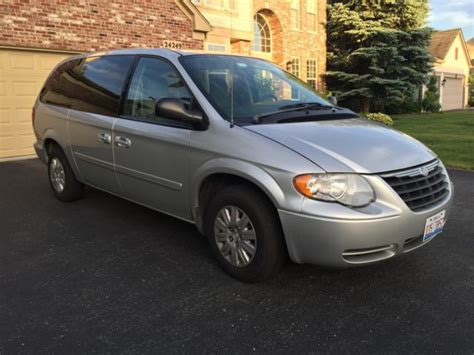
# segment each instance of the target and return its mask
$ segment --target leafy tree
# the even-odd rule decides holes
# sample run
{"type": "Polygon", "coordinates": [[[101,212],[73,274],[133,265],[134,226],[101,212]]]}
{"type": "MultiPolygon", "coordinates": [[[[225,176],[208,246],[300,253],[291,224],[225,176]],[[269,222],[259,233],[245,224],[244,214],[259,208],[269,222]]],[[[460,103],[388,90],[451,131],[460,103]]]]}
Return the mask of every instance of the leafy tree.
{"type": "Polygon", "coordinates": [[[326,77],[328,89],[334,92],[343,104],[363,112],[374,110],[384,111],[386,101],[392,104],[401,104],[408,97],[413,97],[417,89],[426,81],[427,75],[431,70],[431,57],[428,52],[431,31],[426,28],[420,28],[426,16],[427,8],[426,1],[394,0],[374,0],[370,1],[342,0],[333,0],[328,7],[328,71],[326,77]]]}

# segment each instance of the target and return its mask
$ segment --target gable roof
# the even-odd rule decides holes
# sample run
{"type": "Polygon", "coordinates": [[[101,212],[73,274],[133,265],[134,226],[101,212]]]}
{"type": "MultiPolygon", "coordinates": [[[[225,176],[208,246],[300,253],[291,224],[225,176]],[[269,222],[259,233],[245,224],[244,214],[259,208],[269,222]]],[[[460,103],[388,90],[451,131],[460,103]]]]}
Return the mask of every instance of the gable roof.
{"type": "Polygon", "coordinates": [[[430,53],[437,59],[443,60],[446,56],[457,36],[461,30],[459,29],[451,29],[453,30],[440,31],[434,32],[432,35],[430,44],[429,49],[430,53]]]}

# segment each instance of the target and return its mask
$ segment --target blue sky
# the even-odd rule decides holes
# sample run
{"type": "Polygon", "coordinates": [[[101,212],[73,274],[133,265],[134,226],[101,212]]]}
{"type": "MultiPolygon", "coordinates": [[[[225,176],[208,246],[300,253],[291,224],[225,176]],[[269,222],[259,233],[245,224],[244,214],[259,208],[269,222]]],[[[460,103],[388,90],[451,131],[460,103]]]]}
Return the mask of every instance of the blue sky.
{"type": "Polygon", "coordinates": [[[435,29],[442,30],[456,28],[462,28],[466,41],[474,36],[474,0],[430,0],[430,6],[431,8],[428,23],[429,26],[435,29]]]}

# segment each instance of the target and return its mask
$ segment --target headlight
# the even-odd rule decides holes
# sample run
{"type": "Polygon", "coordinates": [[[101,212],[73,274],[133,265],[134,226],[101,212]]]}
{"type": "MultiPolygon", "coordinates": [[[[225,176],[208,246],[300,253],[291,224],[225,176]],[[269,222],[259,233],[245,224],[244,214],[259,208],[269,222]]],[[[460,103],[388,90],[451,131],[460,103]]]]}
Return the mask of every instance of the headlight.
{"type": "Polygon", "coordinates": [[[328,201],[338,202],[344,205],[355,207],[361,207],[367,205],[376,199],[373,189],[363,177],[355,174],[307,174],[295,177],[293,182],[296,190],[305,196],[314,199],[328,201]]]}

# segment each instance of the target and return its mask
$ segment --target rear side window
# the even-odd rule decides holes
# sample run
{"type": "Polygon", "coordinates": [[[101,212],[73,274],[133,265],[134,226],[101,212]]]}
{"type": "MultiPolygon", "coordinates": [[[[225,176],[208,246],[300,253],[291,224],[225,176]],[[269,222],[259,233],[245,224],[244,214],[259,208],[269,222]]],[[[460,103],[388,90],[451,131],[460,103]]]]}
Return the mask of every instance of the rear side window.
{"type": "Polygon", "coordinates": [[[102,57],[90,57],[80,60],[74,60],[63,64],[51,75],[42,91],[40,98],[42,102],[65,106],[70,108],[76,110],[112,116],[116,116],[119,108],[120,98],[122,90],[126,80],[127,75],[134,58],[133,56],[104,56],[102,57]]]}
{"type": "Polygon", "coordinates": [[[49,77],[40,94],[40,102],[47,103],[72,108],[72,104],[74,95],[74,85],[71,79],[71,75],[73,68],[80,64],[81,60],[71,60],[58,67],[49,77]]]}

